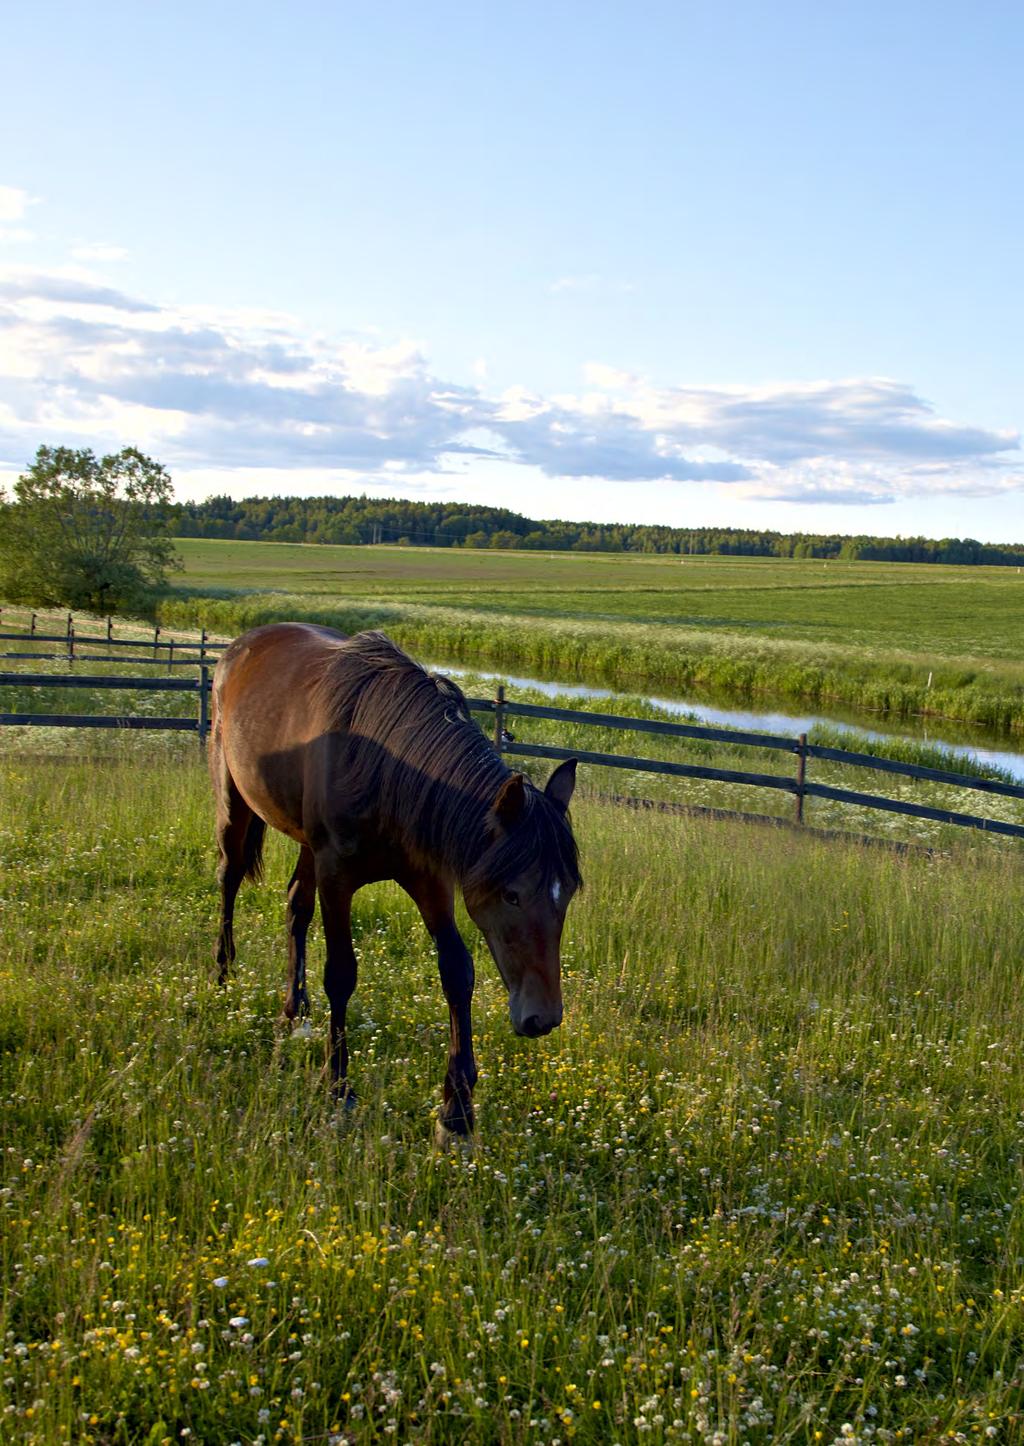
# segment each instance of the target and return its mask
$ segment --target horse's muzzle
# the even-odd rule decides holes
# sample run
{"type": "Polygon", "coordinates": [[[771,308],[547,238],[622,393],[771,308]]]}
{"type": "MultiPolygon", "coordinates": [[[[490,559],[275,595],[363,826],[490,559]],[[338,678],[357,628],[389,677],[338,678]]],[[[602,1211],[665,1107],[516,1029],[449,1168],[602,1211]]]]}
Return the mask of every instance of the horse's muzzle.
{"type": "Polygon", "coordinates": [[[556,1015],[548,1015],[534,1014],[527,1016],[514,1025],[515,1032],[522,1037],[536,1038],[552,1032],[561,1022],[561,1011],[556,1015]]]}

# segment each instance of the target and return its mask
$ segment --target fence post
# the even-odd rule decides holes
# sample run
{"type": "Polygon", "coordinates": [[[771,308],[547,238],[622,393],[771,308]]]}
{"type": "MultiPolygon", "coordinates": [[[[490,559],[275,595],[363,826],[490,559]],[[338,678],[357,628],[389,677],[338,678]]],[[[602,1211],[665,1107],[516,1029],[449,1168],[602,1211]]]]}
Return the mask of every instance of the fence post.
{"type": "Polygon", "coordinates": [[[168,651],[168,658],[167,671],[170,676],[173,668],[174,648],[174,641],[172,638],[168,651]]]}
{"type": "Polygon", "coordinates": [[[209,724],[208,703],[209,685],[208,668],[204,665],[200,666],[200,703],[198,729],[199,744],[201,748],[205,745],[209,724]]]}
{"type": "Polygon", "coordinates": [[[30,637],[34,637],[36,629],[36,614],[33,610],[30,615],[30,637]]]}
{"type": "Polygon", "coordinates": [[[112,618],[108,615],[106,622],[106,638],[109,645],[112,638],[112,618]]]}
{"type": "Polygon", "coordinates": [[[157,623],[154,627],[153,649],[154,659],[158,658],[158,642],[161,629],[157,623]]]}
{"type": "Polygon", "coordinates": [[[806,763],[807,733],[801,733],[798,740],[797,757],[797,783],[795,813],[795,823],[803,824],[804,789],[806,770],[806,763]]]}
{"type": "Polygon", "coordinates": [[[73,624],[71,624],[69,616],[69,627],[67,637],[68,659],[70,664],[74,662],[74,649],[75,637],[73,624]]]}
{"type": "Polygon", "coordinates": [[[204,663],[206,654],[207,631],[204,625],[201,630],[200,647],[200,664],[204,663]]]}
{"type": "Polygon", "coordinates": [[[503,684],[499,684],[496,691],[495,707],[494,744],[496,750],[499,754],[503,751],[505,714],[505,690],[503,684]]]}
{"type": "Polygon", "coordinates": [[[66,626],[66,630],[68,642],[69,652],[71,648],[71,641],[73,630],[73,618],[71,613],[69,612],[67,616],[66,626]]]}

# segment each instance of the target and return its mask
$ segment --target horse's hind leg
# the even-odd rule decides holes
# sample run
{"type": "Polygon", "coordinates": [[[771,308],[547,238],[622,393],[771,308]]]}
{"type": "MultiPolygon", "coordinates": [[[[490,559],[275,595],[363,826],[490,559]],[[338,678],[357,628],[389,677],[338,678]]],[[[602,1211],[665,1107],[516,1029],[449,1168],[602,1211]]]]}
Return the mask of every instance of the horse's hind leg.
{"type": "Polygon", "coordinates": [[[330,1006],[330,1067],[333,1095],[351,1105],[356,1099],[347,1082],[348,1056],[346,1025],[347,1005],[356,986],[357,964],[351,933],[351,898],[357,884],[338,871],[335,860],[326,854],[317,860],[316,879],[326,946],[324,983],[330,1006]]]}
{"type": "Polygon", "coordinates": [[[306,982],[306,942],[308,930],[315,909],[316,883],[314,855],[307,846],[303,845],[289,884],[286,919],[288,934],[289,959],[287,988],[283,1012],[289,1020],[309,1013],[309,1003],[306,982]]]}
{"type": "Polygon", "coordinates": [[[218,965],[218,983],[225,983],[236,952],[233,937],[233,911],[238,890],[245,877],[258,878],[261,868],[261,853],[265,824],[249,807],[241,796],[226,768],[222,765],[220,777],[215,779],[219,857],[217,876],[221,898],[220,925],[215,958],[218,965]]]}

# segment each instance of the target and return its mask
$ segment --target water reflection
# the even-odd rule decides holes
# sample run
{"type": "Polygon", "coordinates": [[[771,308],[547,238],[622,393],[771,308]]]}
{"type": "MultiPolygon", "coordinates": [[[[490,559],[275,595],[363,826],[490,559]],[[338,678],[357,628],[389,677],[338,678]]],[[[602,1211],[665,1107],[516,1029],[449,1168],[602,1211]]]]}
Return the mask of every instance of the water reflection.
{"type": "Polygon", "coordinates": [[[1024,754],[992,747],[970,739],[970,730],[935,720],[923,720],[917,725],[881,730],[868,727],[853,714],[822,715],[726,708],[692,699],[674,699],[637,693],[625,694],[599,687],[559,682],[432,662],[430,667],[455,676],[472,676],[491,681],[501,681],[513,687],[535,690],[549,697],[557,696],[599,700],[622,705],[618,711],[624,711],[629,698],[639,696],[652,705],[671,713],[697,720],[710,726],[725,726],[742,730],[794,735],[809,731],[816,725],[840,727],[859,738],[883,741],[910,740],[927,742],[955,749],[982,763],[1006,770],[1018,781],[1024,782],[1024,754]]]}

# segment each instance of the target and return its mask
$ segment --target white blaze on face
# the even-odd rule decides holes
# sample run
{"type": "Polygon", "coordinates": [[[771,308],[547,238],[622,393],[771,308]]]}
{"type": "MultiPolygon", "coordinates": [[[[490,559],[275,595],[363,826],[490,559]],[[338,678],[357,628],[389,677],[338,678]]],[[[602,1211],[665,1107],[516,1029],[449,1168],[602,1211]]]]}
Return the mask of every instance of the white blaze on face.
{"type": "Polygon", "coordinates": [[[556,880],[552,885],[551,890],[551,897],[554,904],[557,905],[560,899],[561,893],[561,887],[559,881],[556,880]]]}

